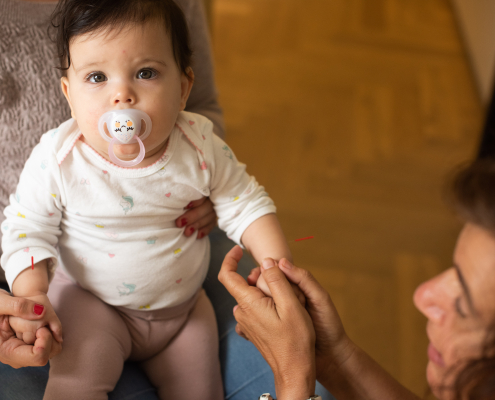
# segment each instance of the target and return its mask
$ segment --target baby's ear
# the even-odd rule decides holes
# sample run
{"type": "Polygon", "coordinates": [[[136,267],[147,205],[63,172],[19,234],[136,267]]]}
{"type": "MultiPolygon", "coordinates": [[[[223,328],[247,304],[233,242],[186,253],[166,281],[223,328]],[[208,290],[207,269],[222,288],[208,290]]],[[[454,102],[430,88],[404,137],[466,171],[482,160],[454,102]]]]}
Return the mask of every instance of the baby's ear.
{"type": "Polygon", "coordinates": [[[187,101],[191,91],[193,85],[194,79],[194,73],[191,67],[186,68],[186,73],[182,73],[181,76],[181,111],[185,109],[187,101]]]}
{"type": "Polygon", "coordinates": [[[69,88],[69,81],[67,77],[65,76],[63,76],[60,81],[61,83],[61,88],[64,95],[68,103],[71,110],[71,114],[72,118],[76,119],[71,102],[69,88]]]}

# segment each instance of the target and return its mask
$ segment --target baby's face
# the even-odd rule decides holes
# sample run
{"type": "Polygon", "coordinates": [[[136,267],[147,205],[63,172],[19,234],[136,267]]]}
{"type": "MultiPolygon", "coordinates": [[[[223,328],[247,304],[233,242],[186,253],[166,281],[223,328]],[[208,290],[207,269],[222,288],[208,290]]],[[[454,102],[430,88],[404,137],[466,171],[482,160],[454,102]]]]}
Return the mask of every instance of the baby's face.
{"type": "MultiPolygon", "coordinates": [[[[146,152],[145,159],[136,167],[143,167],[150,164],[160,157],[165,148],[169,136],[174,127],[178,113],[184,109],[193,83],[181,72],[174,58],[170,39],[163,25],[155,21],[143,25],[133,24],[119,32],[114,30],[80,35],[74,38],[70,44],[71,66],[61,81],[63,91],[71,107],[72,116],[76,119],[83,135],[83,140],[109,161],[108,144],[98,133],[98,120],[106,111],[134,108],[146,112],[152,120],[152,132],[144,141],[146,152]]],[[[133,160],[139,153],[139,144],[114,145],[115,155],[122,160],[133,160]]]]}

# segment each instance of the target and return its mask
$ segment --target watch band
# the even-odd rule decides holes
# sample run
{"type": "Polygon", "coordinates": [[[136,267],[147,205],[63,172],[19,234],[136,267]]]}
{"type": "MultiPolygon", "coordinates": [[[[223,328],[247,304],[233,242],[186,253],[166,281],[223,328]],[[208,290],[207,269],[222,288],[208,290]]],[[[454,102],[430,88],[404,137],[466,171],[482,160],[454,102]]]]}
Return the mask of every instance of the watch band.
{"type": "MultiPolygon", "coordinates": [[[[265,393],[260,396],[258,400],[275,400],[269,393],[265,393]]],[[[312,396],[308,399],[306,400],[322,400],[321,396],[317,395],[313,395],[315,396],[312,396]]]]}

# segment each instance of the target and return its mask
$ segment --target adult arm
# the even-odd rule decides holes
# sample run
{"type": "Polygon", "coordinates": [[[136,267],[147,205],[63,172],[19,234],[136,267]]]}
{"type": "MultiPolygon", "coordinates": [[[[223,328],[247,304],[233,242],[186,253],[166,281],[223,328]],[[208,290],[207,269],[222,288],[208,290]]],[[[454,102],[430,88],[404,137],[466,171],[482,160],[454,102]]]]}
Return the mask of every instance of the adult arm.
{"type": "MultiPolygon", "coordinates": [[[[205,116],[213,122],[215,135],[225,138],[225,131],[223,114],[218,101],[218,94],[214,78],[214,71],[209,32],[204,7],[203,0],[179,0],[178,2],[185,14],[190,32],[191,46],[193,50],[193,68],[195,75],[195,80],[186,107],[186,111],[194,112],[205,116]]],[[[217,217],[209,198],[203,198],[190,204],[183,215],[176,219],[176,226],[180,228],[185,227],[184,233],[186,237],[196,234],[198,239],[206,237],[217,224],[217,217]]]]}
{"type": "MultiPolygon", "coordinates": [[[[283,279],[278,279],[278,285],[272,285],[273,299],[264,295],[258,288],[251,286],[236,272],[238,263],[242,256],[242,250],[237,245],[226,256],[219,275],[219,279],[239,304],[234,309],[234,316],[248,339],[253,342],[272,369],[274,374],[276,390],[278,400],[306,399],[314,394],[315,384],[315,368],[314,349],[315,333],[309,316],[294,294],[288,281],[280,274],[283,279]]],[[[264,388],[260,388],[260,395],[264,388]]]]}
{"type": "Polygon", "coordinates": [[[297,285],[306,297],[307,303],[306,307],[311,317],[316,333],[316,356],[317,378],[336,398],[377,400],[384,399],[419,400],[419,398],[403,386],[392,377],[362,349],[350,340],[345,331],[337,311],[329,295],[308,271],[296,267],[287,260],[282,260],[279,264],[280,270],[267,271],[262,268],[262,272],[269,287],[280,278],[281,270],[291,282],[297,285]]]}
{"type": "Polygon", "coordinates": [[[213,130],[220,138],[225,138],[225,132],[223,114],[218,101],[218,92],[215,84],[213,60],[212,58],[210,38],[203,1],[204,0],[179,0],[178,2],[183,8],[187,21],[190,33],[191,45],[193,52],[192,60],[195,77],[195,81],[186,106],[186,111],[194,112],[205,116],[212,121],[214,126],[213,130]]]}
{"type": "MultiPolygon", "coordinates": [[[[329,295],[308,271],[296,267],[284,258],[278,264],[280,268],[267,268],[269,260],[264,260],[261,272],[273,296],[275,309],[288,309],[287,320],[280,322],[284,318],[284,314],[271,315],[272,321],[265,316],[266,312],[258,307],[253,307],[252,292],[254,288],[241,281],[235,273],[235,265],[239,257],[239,250],[233,249],[227,256],[221,270],[219,278],[239,303],[239,308],[235,313],[239,332],[253,342],[263,355],[272,358],[271,362],[267,360],[277,376],[286,376],[297,363],[293,365],[276,362],[287,358],[286,352],[293,350],[286,345],[303,335],[300,331],[310,332],[313,325],[316,337],[315,346],[312,350],[315,359],[316,377],[336,398],[377,400],[385,399],[418,400],[419,398],[401,385],[367,354],[349,339],[329,295]],[[306,297],[306,309],[311,318],[312,326],[302,323],[304,309],[295,306],[296,297],[289,285],[289,281],[297,285],[306,297]],[[238,313],[239,309],[248,311],[238,313]]],[[[293,383],[279,378],[276,382],[277,386],[277,394],[284,393],[288,390],[294,390],[293,383]]],[[[307,352],[298,354],[298,363],[306,364],[312,355],[307,352]]]]}

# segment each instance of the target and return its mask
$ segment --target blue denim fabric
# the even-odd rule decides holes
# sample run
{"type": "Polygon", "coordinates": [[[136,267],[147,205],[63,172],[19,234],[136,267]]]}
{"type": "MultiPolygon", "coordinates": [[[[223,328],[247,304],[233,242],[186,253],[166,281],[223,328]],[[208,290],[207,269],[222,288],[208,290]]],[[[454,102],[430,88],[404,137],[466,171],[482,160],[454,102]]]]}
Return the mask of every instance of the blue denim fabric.
{"type": "MultiPolygon", "coordinates": [[[[263,393],[268,392],[275,396],[274,379],[271,370],[258,351],[251,343],[239,337],[235,332],[235,321],[232,310],[236,303],[217,278],[220,267],[226,254],[235,245],[217,228],[210,234],[211,246],[211,259],[208,275],[203,285],[215,309],[219,331],[220,345],[220,356],[225,393],[225,399],[234,400],[255,400],[263,393]]],[[[0,363],[0,400],[38,400],[42,399],[48,376],[49,366],[14,369],[7,365],[0,363]]],[[[156,391],[138,365],[132,362],[126,362],[121,377],[114,390],[109,395],[109,400],[159,400],[156,391]]],[[[245,255],[239,265],[238,273],[246,277],[255,265],[249,256],[245,255]]],[[[323,400],[335,400],[321,385],[317,384],[316,392],[322,396],[323,400]]]]}

